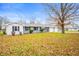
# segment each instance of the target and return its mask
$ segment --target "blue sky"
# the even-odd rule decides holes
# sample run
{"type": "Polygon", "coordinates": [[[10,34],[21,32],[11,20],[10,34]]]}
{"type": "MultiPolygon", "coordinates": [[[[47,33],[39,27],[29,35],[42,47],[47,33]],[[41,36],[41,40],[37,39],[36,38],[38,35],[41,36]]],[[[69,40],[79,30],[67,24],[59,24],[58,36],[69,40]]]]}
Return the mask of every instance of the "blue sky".
{"type": "Polygon", "coordinates": [[[46,16],[44,10],[44,6],[43,8],[42,4],[38,4],[28,3],[3,3],[1,4],[0,5],[0,16],[2,16],[6,17],[12,21],[17,21],[21,19],[24,20],[28,21],[32,19],[32,17],[35,21],[36,20],[44,22],[46,20],[46,16]]]}
{"type": "MultiPolygon", "coordinates": [[[[0,3],[0,16],[2,16],[7,17],[10,21],[14,21],[15,22],[19,20],[23,20],[27,22],[31,20],[32,19],[37,21],[41,21],[39,22],[44,23],[48,17],[47,16],[43,5],[42,4],[34,3],[0,3]]],[[[75,22],[79,24],[79,21],[75,22]]]]}

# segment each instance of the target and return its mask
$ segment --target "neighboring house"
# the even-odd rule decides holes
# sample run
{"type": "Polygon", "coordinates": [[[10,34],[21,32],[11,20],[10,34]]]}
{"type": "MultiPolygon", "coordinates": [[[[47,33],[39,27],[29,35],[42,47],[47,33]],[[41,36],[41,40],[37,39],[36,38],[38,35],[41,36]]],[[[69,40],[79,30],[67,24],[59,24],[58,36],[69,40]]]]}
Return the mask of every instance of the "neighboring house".
{"type": "Polygon", "coordinates": [[[15,35],[20,34],[24,34],[29,33],[29,31],[30,27],[33,31],[33,33],[35,33],[40,32],[41,28],[44,29],[43,32],[59,32],[60,31],[56,25],[54,23],[53,25],[47,24],[34,24],[26,23],[28,24],[18,23],[7,23],[9,24],[4,24],[2,25],[2,29],[5,30],[6,34],[8,35],[12,35],[12,33],[15,33],[15,35]]]}

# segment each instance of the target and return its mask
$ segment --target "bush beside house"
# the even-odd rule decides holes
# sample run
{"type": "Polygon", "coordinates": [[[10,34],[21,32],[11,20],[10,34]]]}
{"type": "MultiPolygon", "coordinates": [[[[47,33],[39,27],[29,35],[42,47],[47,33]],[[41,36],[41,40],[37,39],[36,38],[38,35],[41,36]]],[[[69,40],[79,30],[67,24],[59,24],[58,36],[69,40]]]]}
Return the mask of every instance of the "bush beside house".
{"type": "Polygon", "coordinates": [[[33,33],[33,28],[30,27],[29,29],[29,33],[33,33]]]}
{"type": "Polygon", "coordinates": [[[40,28],[40,32],[43,32],[44,30],[44,28],[40,28]]]}
{"type": "Polygon", "coordinates": [[[0,30],[0,35],[5,35],[6,34],[5,29],[1,29],[3,30],[0,30]]]}

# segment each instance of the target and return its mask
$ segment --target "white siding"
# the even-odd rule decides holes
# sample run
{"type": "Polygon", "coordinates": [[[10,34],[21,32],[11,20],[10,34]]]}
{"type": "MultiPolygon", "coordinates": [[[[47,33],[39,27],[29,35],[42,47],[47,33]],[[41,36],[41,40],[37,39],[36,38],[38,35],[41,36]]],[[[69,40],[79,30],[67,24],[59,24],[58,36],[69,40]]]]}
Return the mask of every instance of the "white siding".
{"type": "Polygon", "coordinates": [[[50,27],[49,30],[49,32],[54,32],[55,31],[55,27],[50,27]]]}
{"type": "Polygon", "coordinates": [[[6,26],[6,33],[7,35],[11,35],[12,30],[12,26],[6,26]]]}
{"type": "Polygon", "coordinates": [[[57,27],[49,27],[49,32],[58,32],[59,31],[57,27]]]}
{"type": "Polygon", "coordinates": [[[8,35],[12,35],[12,26],[19,26],[19,31],[15,31],[15,35],[20,34],[20,31],[23,35],[23,26],[22,26],[18,24],[9,24],[11,25],[7,25],[6,28],[6,34],[8,35]]]}
{"type": "Polygon", "coordinates": [[[22,25],[18,26],[21,28],[19,29],[22,34],[23,34],[23,26],[22,25]]]}
{"type": "Polygon", "coordinates": [[[55,27],[55,32],[59,32],[59,31],[58,27],[55,27]]]}

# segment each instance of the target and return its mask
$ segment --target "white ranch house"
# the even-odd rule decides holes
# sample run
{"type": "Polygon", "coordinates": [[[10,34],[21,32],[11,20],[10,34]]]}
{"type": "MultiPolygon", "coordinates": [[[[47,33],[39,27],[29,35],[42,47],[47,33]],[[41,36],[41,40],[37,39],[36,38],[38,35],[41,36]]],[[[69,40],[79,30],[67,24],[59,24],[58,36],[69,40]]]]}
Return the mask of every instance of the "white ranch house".
{"type": "Polygon", "coordinates": [[[29,33],[29,28],[33,29],[33,33],[41,32],[40,31],[40,29],[43,28],[45,30],[42,32],[59,32],[60,31],[56,25],[55,24],[51,25],[47,24],[34,24],[26,23],[28,24],[16,23],[7,23],[9,24],[4,24],[2,25],[2,29],[4,29],[7,35],[12,35],[12,31],[13,33],[14,31],[15,35],[20,34],[24,34],[29,33]]]}
{"type": "MultiPolygon", "coordinates": [[[[30,27],[33,31],[33,33],[41,32],[40,31],[40,29],[43,28],[45,30],[42,32],[61,32],[61,29],[55,24],[39,24],[35,23],[37,24],[33,23],[35,24],[27,23],[23,24],[25,23],[6,23],[8,24],[4,24],[3,23],[2,28],[5,32],[7,35],[12,35],[12,33],[15,33],[15,35],[21,34],[25,34],[29,33],[29,29],[30,27]]],[[[79,27],[74,26],[74,27],[70,25],[69,25],[65,27],[65,30],[77,30],[78,32],[79,28],[79,27]]]]}

